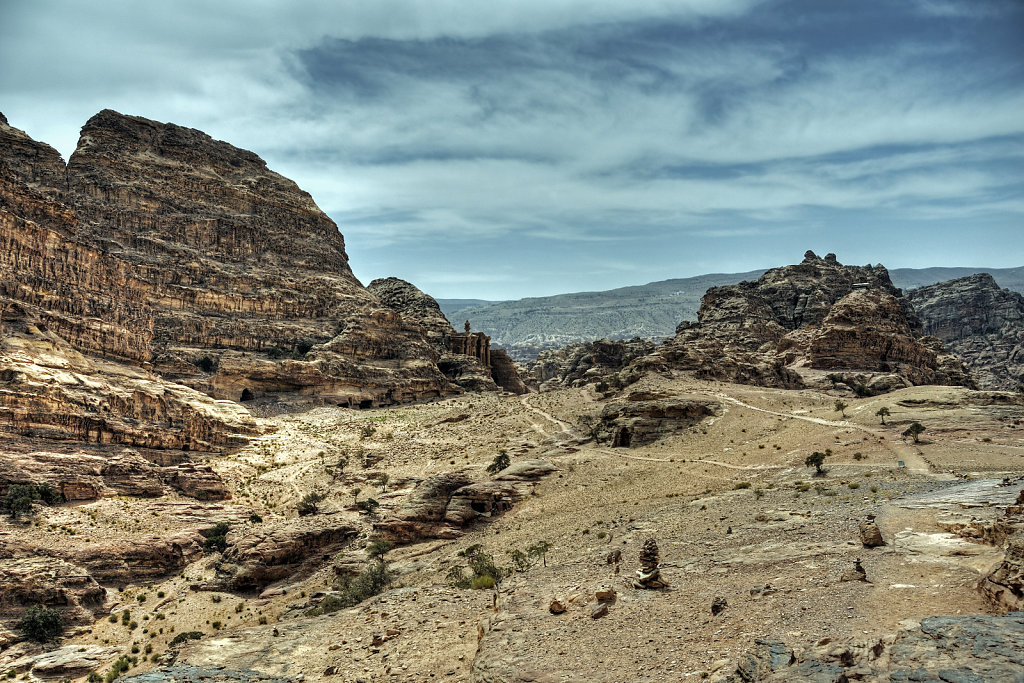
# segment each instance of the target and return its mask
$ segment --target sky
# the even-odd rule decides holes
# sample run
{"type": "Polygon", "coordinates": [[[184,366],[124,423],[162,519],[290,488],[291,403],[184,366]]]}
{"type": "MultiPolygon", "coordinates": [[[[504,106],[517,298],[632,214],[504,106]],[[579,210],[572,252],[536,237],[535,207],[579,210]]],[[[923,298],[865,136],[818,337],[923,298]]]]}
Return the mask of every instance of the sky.
{"type": "Polygon", "coordinates": [[[70,156],[84,121],[104,108],[192,127],[263,156],[272,169],[295,180],[340,225],[354,272],[364,282],[393,274],[440,298],[506,299],[609,288],[713,272],[738,272],[799,262],[805,250],[836,253],[842,263],[896,266],[1024,266],[1024,0],[350,0],[185,0],[154,3],[131,0],[0,0],[0,109],[13,125],[70,156]]]}

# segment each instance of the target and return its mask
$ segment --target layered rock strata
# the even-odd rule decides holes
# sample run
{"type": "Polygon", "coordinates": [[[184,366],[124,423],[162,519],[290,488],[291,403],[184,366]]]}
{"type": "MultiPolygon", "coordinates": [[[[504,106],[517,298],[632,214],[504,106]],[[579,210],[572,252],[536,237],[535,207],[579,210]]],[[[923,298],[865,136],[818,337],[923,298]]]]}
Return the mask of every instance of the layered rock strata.
{"type": "Polygon", "coordinates": [[[845,266],[831,253],[823,259],[808,251],[800,264],[769,270],[756,281],[709,289],[702,300],[697,323],[681,322],[675,337],[649,355],[634,362],[627,373],[635,377],[643,372],[685,370],[702,377],[727,381],[790,388],[804,386],[804,370],[856,370],[871,374],[864,384],[873,382],[877,391],[918,384],[973,385],[967,366],[944,351],[940,341],[922,337],[921,326],[882,266],[845,266]]]}
{"type": "Polygon", "coordinates": [[[1024,296],[1008,289],[1001,289],[990,274],[980,273],[975,275],[923,287],[907,292],[906,297],[920,319],[925,333],[941,339],[947,348],[969,364],[981,388],[1019,390],[1024,384],[1024,296]]]}
{"type": "Polygon", "coordinates": [[[542,389],[551,389],[581,386],[609,381],[618,385],[617,373],[634,360],[651,353],[655,348],[655,343],[644,339],[635,338],[631,340],[616,340],[602,339],[591,342],[580,342],[555,350],[542,351],[536,360],[528,364],[530,379],[542,389]]]}
{"type": "MultiPolygon", "coordinates": [[[[437,354],[422,330],[383,305],[353,277],[338,228],[295,183],[269,170],[261,158],[193,130],[105,110],[86,122],[77,148],[66,167],[57,152],[0,121],[0,323],[6,335],[38,332],[52,335],[88,358],[100,357],[154,372],[161,381],[187,385],[220,399],[240,400],[289,393],[354,407],[395,403],[443,395],[449,384],[436,368],[437,354]]],[[[0,370],[6,378],[17,352],[6,353],[0,370]]]]}
{"type": "Polygon", "coordinates": [[[517,367],[503,350],[490,348],[490,337],[479,332],[456,332],[446,318],[435,300],[408,282],[393,277],[374,280],[368,286],[368,290],[379,298],[384,305],[400,314],[404,321],[422,326],[425,335],[439,356],[437,364],[442,373],[455,384],[469,391],[487,391],[501,389],[519,394],[529,391],[520,378],[517,367]]]}

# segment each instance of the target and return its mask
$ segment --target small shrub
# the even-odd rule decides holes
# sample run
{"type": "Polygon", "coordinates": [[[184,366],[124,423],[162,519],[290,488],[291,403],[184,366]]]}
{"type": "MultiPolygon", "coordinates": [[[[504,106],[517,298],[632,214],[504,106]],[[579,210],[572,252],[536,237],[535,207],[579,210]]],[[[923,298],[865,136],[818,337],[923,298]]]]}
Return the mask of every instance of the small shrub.
{"type": "Polygon", "coordinates": [[[325,495],[318,492],[312,492],[305,495],[298,504],[296,509],[299,516],[306,516],[316,514],[319,510],[319,503],[324,500],[325,495]]]}
{"type": "Polygon", "coordinates": [[[222,600],[222,596],[215,594],[213,595],[212,595],[211,599],[213,603],[220,603],[222,600]]]}
{"type": "Polygon", "coordinates": [[[873,485],[870,488],[871,493],[877,493],[879,489],[878,488],[878,487],[873,485]]]}
{"type": "Polygon", "coordinates": [[[473,579],[470,586],[471,589],[493,589],[496,584],[494,577],[489,575],[485,575],[483,576],[479,576],[473,579]]]}
{"type": "Polygon", "coordinates": [[[733,489],[736,490],[748,489],[752,486],[750,482],[745,481],[743,482],[739,482],[734,485],[733,489]]]}
{"type": "Polygon", "coordinates": [[[256,513],[252,513],[249,517],[249,521],[252,523],[262,523],[263,519],[260,515],[256,513]]]}
{"type": "Polygon", "coordinates": [[[258,624],[261,625],[265,625],[269,622],[268,621],[266,616],[260,616],[258,619],[258,624]]]}
{"type": "Polygon", "coordinates": [[[161,599],[165,597],[165,592],[163,591],[158,591],[157,596],[160,600],[161,599]]]}
{"type": "Polygon", "coordinates": [[[40,642],[44,642],[60,636],[64,629],[63,618],[57,610],[40,606],[32,606],[25,611],[19,620],[19,629],[26,638],[40,642]]]}
{"type": "Polygon", "coordinates": [[[764,490],[760,488],[756,488],[758,489],[754,489],[754,494],[756,498],[756,499],[760,500],[765,494],[764,490]]]}
{"type": "Polygon", "coordinates": [[[848,484],[848,488],[852,490],[855,490],[860,488],[860,483],[856,482],[851,482],[848,484]]]}
{"type": "Polygon", "coordinates": [[[144,594],[140,594],[137,596],[137,600],[140,604],[146,602],[147,598],[148,597],[144,594]]]}
{"type": "Polygon", "coordinates": [[[497,473],[502,471],[510,466],[510,458],[507,451],[502,448],[494,458],[491,464],[487,466],[486,471],[493,474],[497,473]]]}
{"type": "Polygon", "coordinates": [[[117,622],[118,618],[116,615],[111,614],[108,619],[109,623],[113,623],[112,624],[117,622]]]}
{"type": "Polygon", "coordinates": [[[865,456],[860,452],[855,452],[853,455],[853,459],[856,461],[860,461],[864,459],[865,456]]]}
{"type": "Polygon", "coordinates": [[[216,552],[223,552],[227,547],[226,536],[231,526],[225,522],[219,522],[211,529],[200,533],[206,538],[203,545],[205,551],[209,553],[216,552]]]}
{"type": "Polygon", "coordinates": [[[220,630],[222,627],[222,622],[218,620],[217,621],[213,621],[211,625],[214,630],[220,630]]]}
{"type": "Polygon", "coordinates": [[[172,647],[179,645],[189,640],[197,640],[202,638],[204,634],[199,631],[192,631],[188,632],[183,632],[177,635],[169,642],[169,646],[172,647]]]}

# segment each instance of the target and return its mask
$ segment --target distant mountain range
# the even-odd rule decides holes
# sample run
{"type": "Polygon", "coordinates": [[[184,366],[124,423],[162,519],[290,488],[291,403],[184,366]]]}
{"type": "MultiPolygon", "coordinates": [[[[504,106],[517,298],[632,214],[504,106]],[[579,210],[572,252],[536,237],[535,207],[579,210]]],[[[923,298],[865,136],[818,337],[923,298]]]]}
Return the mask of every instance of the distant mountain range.
{"type": "MultiPolygon", "coordinates": [[[[506,348],[515,360],[532,360],[540,350],[561,347],[570,343],[601,338],[624,339],[639,337],[656,340],[672,336],[681,320],[694,320],[702,297],[708,288],[756,279],[764,273],[765,269],[740,273],[710,274],[595,292],[582,292],[506,301],[489,301],[477,299],[437,299],[442,311],[455,328],[461,330],[465,320],[469,320],[474,330],[482,331],[491,336],[493,345],[506,348]]],[[[899,268],[889,271],[893,284],[902,289],[912,289],[981,272],[990,273],[1001,287],[1024,293],[1024,267],[998,269],[937,267],[920,269],[899,268]]]]}

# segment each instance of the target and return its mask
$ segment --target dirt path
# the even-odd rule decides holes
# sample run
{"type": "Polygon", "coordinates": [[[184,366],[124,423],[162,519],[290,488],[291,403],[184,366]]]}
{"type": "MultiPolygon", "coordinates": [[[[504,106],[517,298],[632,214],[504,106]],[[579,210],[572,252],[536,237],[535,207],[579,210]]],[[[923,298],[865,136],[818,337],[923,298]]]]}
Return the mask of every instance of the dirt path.
{"type": "MultiPolygon", "coordinates": [[[[801,420],[819,425],[854,429],[871,435],[876,438],[887,435],[881,430],[866,427],[846,420],[836,421],[761,408],[744,402],[720,392],[703,391],[703,393],[751,410],[782,417],[801,420]]],[[[924,458],[910,445],[885,439],[884,444],[894,455],[898,461],[903,461],[908,469],[920,473],[928,474],[932,468],[931,464],[924,458]]]]}
{"type": "MultiPolygon", "coordinates": [[[[556,418],[549,413],[529,402],[529,395],[523,395],[521,399],[522,404],[530,411],[539,415],[547,421],[558,427],[557,432],[561,435],[568,437],[572,435],[574,430],[570,424],[556,418]]],[[[531,419],[533,425],[535,430],[546,436],[556,436],[531,419]]]]}

